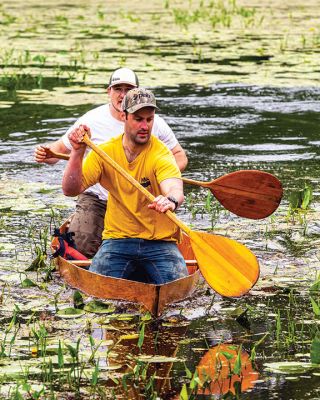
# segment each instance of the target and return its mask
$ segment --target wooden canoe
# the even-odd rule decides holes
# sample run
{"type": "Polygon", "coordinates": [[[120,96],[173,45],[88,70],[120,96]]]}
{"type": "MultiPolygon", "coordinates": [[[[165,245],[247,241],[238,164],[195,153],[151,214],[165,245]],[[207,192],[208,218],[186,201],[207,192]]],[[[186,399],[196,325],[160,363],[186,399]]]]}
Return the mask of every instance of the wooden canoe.
{"type": "MultiPolygon", "coordinates": [[[[199,280],[200,274],[188,236],[184,235],[183,242],[178,246],[186,261],[189,273],[186,277],[168,283],[158,285],[123,279],[110,277],[91,272],[87,268],[90,263],[87,261],[67,260],[59,256],[55,259],[58,272],[65,282],[72,287],[78,289],[88,295],[101,299],[109,299],[129,301],[142,304],[146,309],[155,316],[160,316],[167,305],[182,300],[190,295],[194,290],[199,280]]],[[[61,226],[60,230],[61,234],[67,231],[70,219],[61,226]]]]}

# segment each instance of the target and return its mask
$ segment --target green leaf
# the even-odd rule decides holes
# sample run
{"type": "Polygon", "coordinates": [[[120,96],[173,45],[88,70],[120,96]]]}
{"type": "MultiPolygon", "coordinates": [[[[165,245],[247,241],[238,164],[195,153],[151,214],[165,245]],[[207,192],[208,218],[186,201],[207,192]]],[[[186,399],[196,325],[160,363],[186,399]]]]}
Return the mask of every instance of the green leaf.
{"type": "Polygon", "coordinates": [[[144,341],[145,327],[145,323],[142,323],[141,326],[139,334],[138,345],[138,346],[140,350],[142,346],[144,341]]]}
{"type": "Polygon", "coordinates": [[[229,312],[228,313],[229,316],[234,318],[238,318],[245,315],[247,313],[248,309],[247,307],[239,306],[229,312]]]}
{"type": "Polygon", "coordinates": [[[35,250],[37,255],[36,257],[32,262],[29,267],[26,268],[26,271],[36,271],[41,269],[45,269],[46,265],[45,261],[47,257],[47,256],[39,246],[37,246],[35,250]]]}
{"type": "Polygon", "coordinates": [[[219,353],[225,356],[227,360],[230,360],[234,358],[234,354],[224,351],[222,351],[219,353]]]}
{"type": "Polygon", "coordinates": [[[192,378],[192,373],[188,368],[185,363],[185,369],[187,378],[190,379],[192,378]]]}
{"type": "Polygon", "coordinates": [[[75,358],[73,359],[77,358],[77,349],[72,346],[67,344],[67,347],[72,358],[75,358]]]}
{"type": "Polygon", "coordinates": [[[16,391],[13,395],[12,399],[15,400],[24,400],[24,398],[17,389],[16,391]]]}
{"type": "Polygon", "coordinates": [[[24,288],[35,287],[39,286],[36,283],[28,278],[24,279],[21,283],[21,286],[24,288]]]}
{"type": "Polygon", "coordinates": [[[314,293],[315,292],[319,292],[320,290],[320,279],[319,279],[313,283],[310,287],[310,291],[313,295],[314,293]]]}
{"type": "Polygon", "coordinates": [[[91,384],[92,386],[96,386],[98,382],[99,374],[99,363],[96,363],[95,367],[93,373],[92,371],[91,384]]]}
{"type": "Polygon", "coordinates": [[[311,362],[314,364],[320,364],[320,334],[317,334],[313,339],[311,345],[310,352],[311,362]]]}
{"type": "Polygon", "coordinates": [[[73,292],[73,302],[74,308],[81,309],[83,309],[85,304],[84,303],[83,297],[81,293],[77,290],[73,292]]]}
{"type": "Polygon", "coordinates": [[[195,390],[200,383],[201,385],[201,383],[198,377],[197,371],[195,371],[192,379],[190,382],[190,386],[189,384],[190,389],[194,390],[194,388],[195,390]]]}
{"type": "Polygon", "coordinates": [[[240,376],[242,365],[241,359],[242,347],[240,346],[236,359],[233,370],[233,373],[240,376]]]}
{"type": "Polygon", "coordinates": [[[148,321],[152,320],[152,315],[148,312],[147,312],[141,317],[141,321],[148,321]]]}
{"type": "Polygon", "coordinates": [[[312,188],[311,186],[306,184],[304,189],[302,193],[302,200],[301,209],[307,209],[312,199],[312,188]]]}
{"type": "Polygon", "coordinates": [[[64,364],[64,359],[63,352],[61,344],[61,342],[59,339],[58,355],[58,362],[59,368],[63,368],[64,364]]]}
{"type": "Polygon", "coordinates": [[[310,296],[310,300],[312,305],[313,311],[316,316],[320,316],[320,307],[318,303],[311,297],[310,296]]]}
{"type": "Polygon", "coordinates": [[[189,398],[188,392],[186,384],[184,384],[180,393],[180,400],[188,400],[189,398]]]}

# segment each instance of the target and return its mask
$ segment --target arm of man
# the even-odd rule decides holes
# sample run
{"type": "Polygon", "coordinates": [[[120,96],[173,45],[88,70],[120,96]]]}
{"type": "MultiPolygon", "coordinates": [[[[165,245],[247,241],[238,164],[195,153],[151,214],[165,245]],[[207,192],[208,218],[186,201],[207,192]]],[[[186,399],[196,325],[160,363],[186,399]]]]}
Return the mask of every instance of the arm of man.
{"type": "Polygon", "coordinates": [[[176,146],[171,149],[171,151],[179,168],[181,172],[183,172],[187,166],[188,162],[188,160],[185,152],[179,143],[176,146]]]}
{"type": "Polygon", "coordinates": [[[83,184],[82,165],[83,159],[86,149],[86,144],[82,142],[83,135],[86,133],[91,134],[87,127],[81,126],[69,133],[68,137],[72,146],[72,149],[70,154],[70,158],[66,166],[63,177],[62,184],[63,193],[67,196],[75,196],[83,192],[86,188],[83,184]]]}
{"type": "Polygon", "coordinates": [[[66,147],[62,140],[63,139],[60,139],[48,145],[40,145],[35,148],[34,155],[34,159],[37,163],[41,163],[54,164],[56,163],[60,160],[58,159],[50,156],[50,150],[55,152],[58,153],[69,154],[70,150],[66,147]]]}
{"type": "Polygon", "coordinates": [[[182,204],[184,200],[183,187],[183,183],[181,179],[177,178],[170,178],[163,180],[160,184],[160,189],[163,194],[156,197],[153,202],[148,207],[158,212],[163,213],[169,210],[174,211],[182,204]],[[177,202],[177,205],[174,203],[177,202]]]}
{"type": "Polygon", "coordinates": [[[188,163],[188,160],[185,152],[179,143],[170,127],[163,118],[156,114],[155,121],[153,129],[154,129],[154,133],[167,147],[172,153],[181,172],[184,171],[188,163]]]}

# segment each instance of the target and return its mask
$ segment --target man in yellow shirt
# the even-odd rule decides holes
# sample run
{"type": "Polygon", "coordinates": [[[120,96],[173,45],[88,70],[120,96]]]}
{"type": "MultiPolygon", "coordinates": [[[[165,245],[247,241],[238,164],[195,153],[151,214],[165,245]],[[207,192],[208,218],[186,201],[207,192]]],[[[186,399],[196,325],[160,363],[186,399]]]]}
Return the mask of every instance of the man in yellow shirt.
{"type": "Polygon", "coordinates": [[[179,229],[163,214],[168,210],[174,211],[184,200],[181,174],[171,153],[157,138],[151,135],[156,106],[156,101],[152,92],[142,88],[136,88],[128,92],[122,103],[122,116],[125,132],[121,135],[100,146],[104,151],[155,196],[154,202],[150,205],[147,199],[95,153],[91,151],[82,164],[86,146],[81,140],[88,128],[82,125],[68,135],[72,148],[69,160],[63,178],[63,191],[68,196],[75,196],[94,184],[99,183],[110,192],[105,220],[102,245],[93,259],[90,270],[105,275],[127,279],[135,270],[143,268],[153,283],[164,283],[187,275],[186,265],[176,245],[180,235],[179,229]]]}

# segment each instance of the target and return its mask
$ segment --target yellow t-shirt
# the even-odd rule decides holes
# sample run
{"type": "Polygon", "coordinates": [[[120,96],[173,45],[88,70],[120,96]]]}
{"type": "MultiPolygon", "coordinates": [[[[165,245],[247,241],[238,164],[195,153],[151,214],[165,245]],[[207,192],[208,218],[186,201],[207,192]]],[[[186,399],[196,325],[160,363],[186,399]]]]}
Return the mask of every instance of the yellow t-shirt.
{"type": "MultiPolygon", "coordinates": [[[[83,162],[83,184],[86,188],[95,184],[99,183],[109,191],[108,204],[104,222],[103,239],[136,238],[151,240],[157,240],[180,241],[180,232],[178,227],[164,215],[148,208],[149,200],[113,168],[101,159],[95,152],[91,151],[83,162]]],[[[172,154],[162,142],[153,135],[143,150],[133,162],[129,163],[126,157],[122,143],[123,134],[99,146],[99,147],[156,197],[161,194],[159,184],[164,180],[170,178],[181,178],[181,174],[172,154]]]]}

